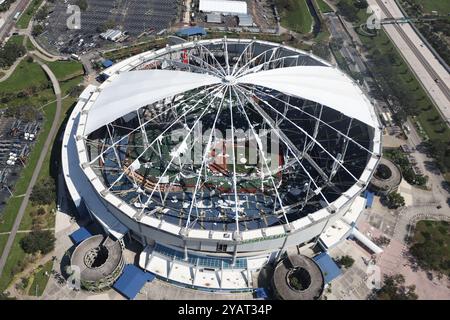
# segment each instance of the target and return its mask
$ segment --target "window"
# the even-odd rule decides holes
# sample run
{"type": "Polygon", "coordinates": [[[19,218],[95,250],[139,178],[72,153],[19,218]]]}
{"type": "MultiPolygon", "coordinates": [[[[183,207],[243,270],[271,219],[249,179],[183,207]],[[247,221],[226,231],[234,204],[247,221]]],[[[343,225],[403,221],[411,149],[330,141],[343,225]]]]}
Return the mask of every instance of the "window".
{"type": "Polygon", "coordinates": [[[217,244],[217,252],[226,252],[227,250],[227,245],[225,244],[219,244],[221,243],[217,244]]]}

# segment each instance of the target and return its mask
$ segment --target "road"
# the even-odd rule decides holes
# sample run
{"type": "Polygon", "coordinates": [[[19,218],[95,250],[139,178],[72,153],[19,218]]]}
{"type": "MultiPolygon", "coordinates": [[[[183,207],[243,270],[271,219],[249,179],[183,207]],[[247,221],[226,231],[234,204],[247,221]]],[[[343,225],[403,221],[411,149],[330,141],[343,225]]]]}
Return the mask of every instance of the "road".
{"type": "MultiPolygon", "coordinates": [[[[444,119],[450,124],[450,90],[449,86],[450,80],[450,76],[446,70],[434,56],[430,50],[424,45],[419,37],[409,24],[388,24],[390,25],[382,25],[386,32],[403,56],[430,97],[435,103],[444,119]]],[[[374,5],[379,7],[381,11],[381,18],[400,18],[405,17],[394,0],[369,0],[369,5],[374,5]]]]}
{"type": "Polygon", "coordinates": [[[43,147],[26,192],[23,200],[18,212],[6,244],[1,257],[0,258],[0,277],[2,276],[3,270],[18,231],[28,203],[33,188],[37,180],[44,161],[49,149],[53,142],[59,127],[59,122],[61,115],[62,104],[61,91],[58,80],[48,66],[38,60],[38,62],[51,80],[57,100],[56,111],[54,119],[49,133],[43,147]]]}
{"type": "Polygon", "coordinates": [[[7,16],[4,23],[0,28],[0,43],[2,43],[5,38],[9,35],[9,33],[15,24],[14,15],[19,11],[23,12],[28,5],[30,1],[31,0],[21,0],[16,3],[11,4],[12,8],[9,9],[10,13],[8,17],[7,16]]]}

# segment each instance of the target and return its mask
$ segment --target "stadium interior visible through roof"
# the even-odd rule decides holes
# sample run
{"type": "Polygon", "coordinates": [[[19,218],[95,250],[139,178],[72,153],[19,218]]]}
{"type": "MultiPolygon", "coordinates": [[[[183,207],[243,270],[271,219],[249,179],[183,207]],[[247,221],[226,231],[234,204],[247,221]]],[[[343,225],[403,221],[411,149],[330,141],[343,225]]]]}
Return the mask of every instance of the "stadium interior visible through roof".
{"type": "MultiPolygon", "coordinates": [[[[324,78],[328,70],[337,71],[310,57],[276,47],[267,51],[262,47],[244,51],[238,57],[239,46],[229,44],[228,48],[199,46],[162,57],[140,68],[173,70],[179,80],[175,81],[169,72],[135,71],[126,73],[103,91],[104,101],[99,98],[93,108],[101,112],[119,105],[130,104],[135,110],[122,117],[115,119],[99,128],[97,122],[86,127],[96,129],[86,140],[90,148],[90,162],[109,190],[147,215],[154,215],[177,225],[185,225],[191,228],[226,230],[245,230],[286,223],[306,215],[326,206],[357,182],[371,154],[370,142],[373,137],[372,124],[347,116],[345,110],[354,106],[339,105],[340,110],[300,97],[303,90],[321,91],[321,95],[331,94],[330,104],[340,103],[340,75],[334,79],[324,78]],[[155,86],[153,81],[158,76],[158,87],[172,86],[175,91],[186,84],[179,71],[190,71],[199,75],[185,74],[192,88],[136,108],[132,93],[137,92],[143,96],[142,104],[151,91],[144,88],[155,86]],[[273,170],[271,163],[273,156],[259,148],[265,130],[269,147],[273,138],[279,141],[279,166],[273,170]],[[229,150],[232,140],[225,140],[225,131],[240,129],[250,133],[240,149],[229,150]],[[301,78],[293,82],[299,92],[284,93],[272,87],[275,76],[289,80],[291,76],[301,78]],[[190,144],[186,145],[187,138],[176,132],[192,134],[201,124],[203,132],[219,130],[224,137],[212,136],[210,141],[205,133],[201,142],[189,135],[190,144]],[[194,144],[203,143],[203,161],[192,164],[194,144]],[[251,148],[259,149],[257,164],[246,165],[251,148]],[[131,92],[123,89],[138,86],[131,92]],[[183,147],[185,154],[175,149],[183,147]],[[180,137],[180,141],[174,141],[174,137],[180,137]]],[[[364,105],[354,112],[364,116],[364,105]]],[[[344,104],[348,97],[342,97],[344,104]]]]}
{"type": "MultiPolygon", "coordinates": [[[[222,241],[234,242],[235,248],[223,250],[233,255],[233,266],[238,255],[246,255],[237,248],[241,233],[254,230],[267,230],[276,226],[285,226],[281,234],[296,233],[304,232],[305,242],[319,236],[325,226],[320,223],[338,216],[367,185],[379,160],[381,137],[378,120],[370,102],[357,85],[347,76],[324,61],[305,52],[277,44],[253,40],[216,39],[190,42],[140,55],[118,65],[107,80],[84,101],[78,122],[76,142],[82,170],[103,201],[112,205],[134,220],[158,229],[163,222],[179,228],[170,232],[182,237],[189,236],[190,229],[224,233],[222,241]],[[224,236],[230,231],[233,237],[224,236]],[[313,218],[320,211],[321,217],[313,218]]],[[[285,250],[287,243],[264,245],[254,248],[255,252],[285,250]]],[[[169,241],[168,245],[179,247],[179,254],[185,256],[191,245],[184,241],[184,245],[169,241]]],[[[114,212],[114,216],[136,233],[144,232],[129,224],[114,212]]],[[[262,240],[270,233],[262,231],[261,235],[251,235],[262,240]]],[[[167,245],[163,239],[153,239],[157,242],[167,245]]]]}

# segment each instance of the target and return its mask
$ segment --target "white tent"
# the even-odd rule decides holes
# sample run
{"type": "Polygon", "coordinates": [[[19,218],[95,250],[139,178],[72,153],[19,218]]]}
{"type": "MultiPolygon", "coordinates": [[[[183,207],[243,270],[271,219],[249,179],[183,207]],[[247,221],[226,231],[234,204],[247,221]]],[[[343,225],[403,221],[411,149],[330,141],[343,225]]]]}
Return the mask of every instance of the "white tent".
{"type": "Polygon", "coordinates": [[[219,0],[218,0],[200,0],[199,11],[207,13],[211,13],[212,12],[217,13],[221,13],[227,15],[234,15],[243,14],[243,15],[247,14],[247,3],[244,1],[219,0]]]}

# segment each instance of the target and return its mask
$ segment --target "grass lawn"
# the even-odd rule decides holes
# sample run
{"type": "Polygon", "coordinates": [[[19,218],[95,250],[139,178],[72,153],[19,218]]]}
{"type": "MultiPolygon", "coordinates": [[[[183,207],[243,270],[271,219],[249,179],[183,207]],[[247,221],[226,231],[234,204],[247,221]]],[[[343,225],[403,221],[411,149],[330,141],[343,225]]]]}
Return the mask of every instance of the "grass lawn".
{"type": "Polygon", "coordinates": [[[2,234],[4,235],[0,235],[0,257],[2,254],[3,250],[5,246],[9,235],[7,234],[2,234]]]}
{"type": "Polygon", "coordinates": [[[25,11],[20,17],[16,24],[17,28],[23,29],[27,28],[30,21],[32,17],[43,0],[33,0],[25,11]]]}
{"type": "Polygon", "coordinates": [[[8,41],[8,43],[14,43],[20,45],[22,44],[25,36],[23,35],[12,35],[8,41]]]}
{"type": "Polygon", "coordinates": [[[1,86],[2,92],[6,93],[11,92],[16,93],[20,91],[30,87],[34,85],[39,85],[43,83],[47,83],[49,81],[45,73],[42,69],[37,63],[29,62],[24,58],[17,67],[12,75],[5,81],[1,82],[1,86]]]}
{"type": "Polygon", "coordinates": [[[22,234],[17,234],[12,247],[3,271],[2,277],[0,277],[0,292],[2,292],[8,287],[12,280],[14,276],[14,267],[18,265],[25,258],[26,254],[22,249],[20,245],[20,241],[26,234],[20,233],[22,234]]]}
{"type": "MultiPolygon", "coordinates": [[[[62,95],[63,97],[69,93],[73,88],[74,87],[83,82],[83,76],[79,76],[72,78],[63,82],[60,82],[60,84],[62,95]]],[[[76,99],[77,98],[73,99],[76,100],[76,99]]]]}
{"type": "Polygon", "coordinates": [[[421,266],[428,270],[433,270],[438,271],[450,276],[450,223],[445,221],[419,221],[416,225],[410,251],[419,261],[418,261],[421,266]]]}
{"type": "Polygon", "coordinates": [[[326,3],[325,4],[324,0],[315,0],[321,12],[324,13],[333,12],[332,8],[326,3]]]}
{"type": "Polygon", "coordinates": [[[33,277],[33,281],[29,289],[28,294],[31,296],[41,296],[44,291],[50,276],[50,271],[52,270],[53,262],[54,261],[50,260],[40,268],[38,269],[37,273],[35,273],[33,277]],[[47,273],[48,275],[45,274],[47,273]]]}
{"type": "Polygon", "coordinates": [[[53,62],[46,62],[46,63],[55,75],[59,81],[64,81],[84,74],[83,66],[81,63],[74,61],[57,61],[53,62]]]}
{"type": "MultiPolygon", "coordinates": [[[[31,212],[37,209],[31,202],[29,202],[22,220],[20,225],[19,230],[29,230],[32,228],[33,220],[31,212]]],[[[42,226],[42,228],[50,228],[54,227],[55,221],[55,216],[53,212],[56,208],[56,201],[44,207],[47,213],[43,216],[45,220],[45,225],[42,226]]],[[[52,148],[50,148],[46,156],[41,170],[39,174],[38,181],[43,178],[50,176],[50,169],[51,163],[50,163],[52,148]]],[[[71,108],[72,105],[76,102],[76,98],[72,97],[69,97],[63,100],[60,122],[63,122],[66,117],[68,112],[71,108]]],[[[66,87],[66,92],[63,87],[61,87],[63,95],[70,89],[66,87]]],[[[71,81],[72,85],[77,85],[80,81],[79,77],[77,82],[71,81]]],[[[51,108],[51,105],[47,106],[51,108]]]]}
{"type": "Polygon", "coordinates": [[[28,51],[32,51],[36,49],[30,39],[29,40],[28,36],[25,44],[25,46],[28,51]]]}
{"type": "Polygon", "coordinates": [[[447,15],[450,11],[450,1],[446,0],[413,0],[417,3],[422,5],[426,13],[431,13],[431,11],[437,11],[441,14],[443,15],[447,15]]]}
{"type": "Polygon", "coordinates": [[[281,25],[286,28],[296,32],[305,34],[310,33],[312,29],[313,19],[310,13],[307,5],[305,0],[276,0],[276,4],[280,14],[281,18],[281,25]]]}

